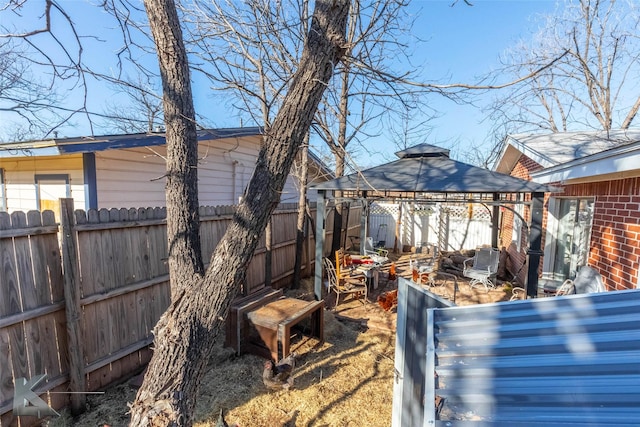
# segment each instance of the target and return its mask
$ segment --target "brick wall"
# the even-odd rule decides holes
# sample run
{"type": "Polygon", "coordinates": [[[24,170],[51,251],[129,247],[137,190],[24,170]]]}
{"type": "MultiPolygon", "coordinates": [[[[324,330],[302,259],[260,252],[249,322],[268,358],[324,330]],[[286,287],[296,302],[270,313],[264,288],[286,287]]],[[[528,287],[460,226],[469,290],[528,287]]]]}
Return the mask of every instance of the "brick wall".
{"type": "Polygon", "coordinates": [[[640,255],[640,178],[629,178],[616,180],[569,185],[564,187],[563,197],[594,197],[595,201],[593,208],[593,224],[591,228],[591,246],[589,252],[589,265],[599,271],[608,290],[635,289],[637,284],[640,255]]]}
{"type": "MultiPolygon", "coordinates": [[[[505,248],[508,254],[506,267],[510,274],[510,278],[516,275],[516,281],[521,285],[525,283],[528,271],[527,262],[527,253],[529,234],[527,227],[523,227],[521,239],[522,243],[520,252],[518,251],[513,238],[513,229],[514,213],[507,209],[503,209],[502,213],[500,241],[501,248],[505,248]]],[[[521,179],[532,180],[529,174],[542,168],[540,165],[525,155],[522,155],[514,167],[510,175],[521,179]]],[[[530,222],[530,209],[526,205],[523,211],[523,217],[528,225],[530,222]]],[[[543,215],[543,237],[542,246],[544,249],[544,230],[546,227],[546,219],[547,215],[545,209],[543,215]]],[[[544,205],[546,209],[549,196],[545,196],[544,205]]],[[[530,195],[526,195],[525,201],[531,201],[530,195]]],[[[540,273],[542,270],[542,257],[540,263],[540,273]]],[[[515,204],[509,207],[515,208],[515,204]]]]}
{"type": "Polygon", "coordinates": [[[636,289],[640,259],[640,178],[630,178],[604,182],[573,185],[566,186],[564,195],[578,197],[595,196],[594,212],[589,259],[589,264],[597,269],[603,277],[605,284],[609,290],[636,289]]]}
{"type": "MultiPolygon", "coordinates": [[[[588,263],[599,271],[608,289],[612,290],[631,289],[637,287],[640,264],[640,177],[582,184],[566,185],[558,196],[579,198],[592,196],[595,200],[594,207],[594,216],[591,235],[591,244],[588,263]]],[[[523,242],[522,249],[519,253],[512,243],[513,223],[513,213],[503,209],[501,229],[500,244],[507,249],[508,254],[507,269],[513,274],[519,271],[517,278],[518,283],[524,283],[527,275],[526,265],[521,268],[526,261],[527,235],[523,242]]],[[[531,159],[523,155],[513,169],[511,175],[520,178],[530,180],[530,173],[539,170],[541,166],[531,159]]],[[[550,195],[546,195],[544,202],[543,231],[543,248],[547,222],[548,202],[550,195]]],[[[525,220],[530,220],[529,209],[525,208],[525,220]]]]}

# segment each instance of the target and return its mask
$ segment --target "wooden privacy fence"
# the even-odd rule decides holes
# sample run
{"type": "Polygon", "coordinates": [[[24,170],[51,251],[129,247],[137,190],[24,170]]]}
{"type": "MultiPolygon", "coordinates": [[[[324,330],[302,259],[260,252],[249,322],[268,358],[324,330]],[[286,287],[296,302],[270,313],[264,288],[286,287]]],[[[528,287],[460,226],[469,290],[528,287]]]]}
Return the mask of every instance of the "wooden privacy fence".
{"type": "MultiPolygon", "coordinates": [[[[153,208],[71,211],[72,199],[62,199],[61,223],[57,225],[53,211],[14,212],[10,215],[0,211],[0,426],[16,423],[13,410],[14,380],[21,378],[29,379],[45,373],[47,378],[34,389],[39,396],[48,391],[95,391],[138,371],[150,360],[151,330],[170,302],[169,278],[167,264],[166,209],[153,208]]],[[[295,259],[297,205],[280,205],[272,217],[272,285],[279,286],[288,284],[292,278],[295,259]]],[[[234,206],[200,208],[202,258],[208,260],[232,219],[234,206]]],[[[241,294],[246,295],[264,286],[265,268],[265,245],[264,234],[246,273],[247,280],[241,294]]],[[[84,395],[48,394],[45,400],[55,409],[71,404],[73,408],[83,405],[84,395]]],[[[303,277],[313,272],[315,242],[312,233],[307,233],[302,263],[303,277]]],[[[315,221],[315,208],[311,216],[315,221]]]]}

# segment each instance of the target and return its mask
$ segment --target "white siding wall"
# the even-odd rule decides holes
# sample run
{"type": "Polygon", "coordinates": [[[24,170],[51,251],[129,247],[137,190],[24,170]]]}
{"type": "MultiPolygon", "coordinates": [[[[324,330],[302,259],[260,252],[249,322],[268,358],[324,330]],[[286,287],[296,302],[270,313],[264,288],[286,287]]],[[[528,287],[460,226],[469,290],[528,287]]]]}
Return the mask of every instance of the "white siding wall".
{"type": "MultiPolygon", "coordinates": [[[[285,184],[281,197],[281,202],[286,203],[297,203],[299,198],[299,189],[295,184],[296,180],[290,175],[289,175],[285,184]]],[[[316,198],[317,200],[317,193],[316,198]]]]}
{"type": "MultiPolygon", "coordinates": [[[[166,150],[164,146],[159,147],[112,150],[96,153],[97,184],[98,190],[98,204],[99,208],[126,207],[147,207],[165,206],[165,179],[161,178],[165,173],[165,162],[166,150]]],[[[237,204],[251,178],[260,148],[261,136],[231,138],[209,141],[200,141],[199,148],[198,174],[199,178],[199,205],[204,206],[229,205],[237,204]]],[[[297,190],[293,182],[293,177],[289,177],[283,191],[282,202],[297,201],[297,190]]]]}
{"type": "Polygon", "coordinates": [[[166,153],[164,146],[160,147],[153,147],[153,151],[146,148],[101,151],[95,154],[98,208],[120,208],[165,206],[165,196],[164,192],[165,180],[163,176],[165,172],[165,162],[163,157],[166,153]]]}
{"type": "Polygon", "coordinates": [[[70,192],[76,209],[85,209],[85,199],[82,160],[82,155],[69,155],[67,156],[42,157],[8,158],[0,159],[0,167],[5,170],[5,186],[8,212],[37,210],[35,175],[69,175],[70,192]]]}
{"type": "MultiPolygon", "coordinates": [[[[201,205],[220,205],[237,204],[252,176],[259,152],[262,136],[252,136],[250,137],[234,138],[211,141],[204,141],[199,144],[199,196],[201,205]]],[[[298,202],[298,190],[293,177],[288,175],[281,197],[281,202],[298,202]]]]}
{"type": "Polygon", "coordinates": [[[198,165],[199,175],[199,196],[201,205],[230,205],[237,204],[251,178],[259,152],[262,136],[252,136],[250,137],[232,138],[210,141],[204,141],[199,144],[199,161],[198,165]]]}

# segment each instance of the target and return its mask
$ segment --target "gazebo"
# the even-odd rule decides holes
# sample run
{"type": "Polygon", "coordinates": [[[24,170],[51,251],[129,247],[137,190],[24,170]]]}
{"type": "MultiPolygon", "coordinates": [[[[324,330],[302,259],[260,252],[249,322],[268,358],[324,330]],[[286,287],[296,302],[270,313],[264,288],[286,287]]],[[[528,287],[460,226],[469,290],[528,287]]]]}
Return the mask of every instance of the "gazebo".
{"type": "Polygon", "coordinates": [[[409,201],[429,203],[481,203],[492,207],[492,247],[498,247],[499,207],[521,203],[530,204],[531,219],[528,254],[529,259],[526,288],[528,297],[537,297],[539,261],[542,254],[541,245],[544,192],[557,192],[557,189],[453,160],[449,157],[449,150],[423,143],[395,153],[400,159],[388,163],[322,183],[313,187],[318,192],[317,201],[315,270],[314,292],[317,300],[322,299],[322,262],[325,238],[324,220],[327,201],[333,199],[337,202],[360,201],[363,205],[359,241],[364,242],[367,235],[367,219],[370,203],[378,201],[409,201]],[[530,201],[519,201],[518,194],[531,196],[530,201]],[[335,191],[340,192],[340,198],[335,197],[335,191]]]}

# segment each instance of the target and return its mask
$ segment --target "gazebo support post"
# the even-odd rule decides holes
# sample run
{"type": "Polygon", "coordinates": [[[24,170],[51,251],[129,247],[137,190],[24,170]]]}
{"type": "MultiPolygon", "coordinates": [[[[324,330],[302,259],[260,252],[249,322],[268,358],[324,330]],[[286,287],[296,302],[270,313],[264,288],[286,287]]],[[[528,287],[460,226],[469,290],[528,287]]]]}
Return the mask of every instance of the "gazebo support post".
{"type": "Polygon", "coordinates": [[[544,254],[541,249],[542,231],[543,207],[544,193],[536,192],[532,194],[531,217],[531,223],[529,240],[530,244],[528,252],[529,260],[527,282],[526,288],[527,292],[527,297],[532,298],[537,297],[538,291],[538,270],[540,262],[540,257],[544,254]]]}
{"type": "Polygon", "coordinates": [[[316,236],[315,259],[314,293],[316,301],[319,301],[323,299],[322,294],[322,279],[323,263],[325,234],[325,201],[326,199],[324,190],[318,190],[317,195],[316,218],[316,236]]]}
{"type": "Polygon", "coordinates": [[[365,244],[365,240],[368,235],[368,226],[369,208],[369,204],[367,198],[367,192],[364,190],[362,200],[361,198],[362,203],[362,207],[360,225],[360,254],[363,255],[365,254],[364,248],[365,244]]]}
{"type": "MultiPolygon", "coordinates": [[[[492,208],[492,234],[491,241],[492,247],[500,249],[498,246],[499,228],[499,221],[500,207],[496,202],[492,208]]],[[[493,193],[493,201],[495,202],[499,201],[500,193],[493,193]]]]}

